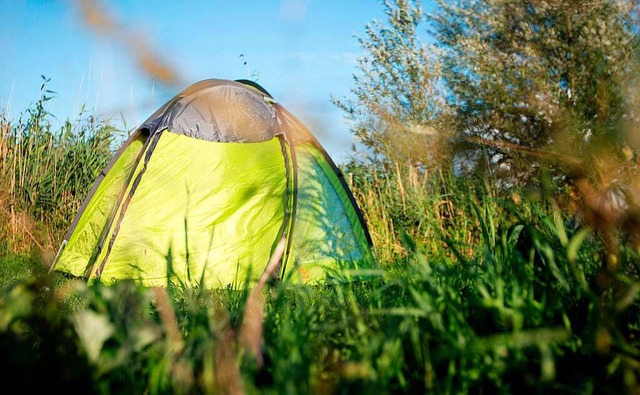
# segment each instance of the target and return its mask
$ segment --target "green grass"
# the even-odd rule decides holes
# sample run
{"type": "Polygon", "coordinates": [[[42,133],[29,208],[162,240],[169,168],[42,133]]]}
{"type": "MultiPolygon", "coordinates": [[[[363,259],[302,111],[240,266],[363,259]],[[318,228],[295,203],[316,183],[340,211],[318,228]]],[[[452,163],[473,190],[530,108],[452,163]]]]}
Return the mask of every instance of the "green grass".
{"type": "Polygon", "coordinates": [[[55,133],[47,125],[48,113],[38,106],[25,122],[0,121],[3,133],[0,145],[13,154],[3,157],[0,178],[11,186],[3,200],[2,232],[5,237],[0,253],[0,371],[3,378],[22,391],[55,390],[89,393],[173,394],[222,393],[306,394],[359,393],[513,394],[517,393],[610,394],[637,393],[640,370],[638,282],[637,274],[638,254],[633,235],[613,223],[584,222],[579,227],[563,196],[543,191],[534,200],[530,191],[498,191],[489,181],[455,177],[448,171],[426,173],[399,165],[380,167],[351,164],[343,168],[370,227],[385,276],[369,281],[314,287],[285,283],[270,286],[256,305],[264,318],[258,331],[245,326],[257,311],[244,308],[254,295],[250,289],[215,291],[175,286],[151,290],[126,280],[110,286],[84,283],[47,270],[47,257],[41,246],[56,245],[96,174],[110,155],[108,127],[80,122],[55,133]],[[22,217],[28,233],[14,224],[22,217]],[[250,345],[258,345],[257,359],[250,345]]]}

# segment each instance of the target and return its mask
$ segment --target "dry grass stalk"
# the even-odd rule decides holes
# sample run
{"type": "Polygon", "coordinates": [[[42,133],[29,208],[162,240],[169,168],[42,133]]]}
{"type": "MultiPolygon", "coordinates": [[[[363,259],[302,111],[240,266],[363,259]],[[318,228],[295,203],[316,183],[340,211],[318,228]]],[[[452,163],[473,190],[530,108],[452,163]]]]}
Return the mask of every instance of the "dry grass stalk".
{"type": "Polygon", "coordinates": [[[168,344],[168,349],[173,363],[171,367],[171,374],[177,383],[179,383],[186,388],[192,388],[194,381],[194,376],[193,371],[187,360],[185,359],[183,354],[185,347],[172,304],[165,288],[155,287],[154,292],[158,311],[167,340],[168,344]]]}
{"type": "Polygon", "coordinates": [[[220,317],[223,314],[219,314],[219,319],[223,322],[225,329],[222,330],[215,349],[215,389],[217,393],[228,395],[239,395],[245,393],[242,379],[236,357],[236,353],[234,332],[228,328],[228,317],[225,312],[224,316],[220,317]]]}
{"type": "Polygon", "coordinates": [[[260,367],[263,365],[262,351],[261,350],[263,338],[262,333],[262,327],[264,312],[265,296],[263,292],[269,281],[273,279],[280,265],[286,245],[286,239],[284,236],[276,247],[265,270],[262,274],[256,285],[252,290],[247,300],[241,329],[240,330],[239,339],[241,346],[253,356],[260,367]]]}

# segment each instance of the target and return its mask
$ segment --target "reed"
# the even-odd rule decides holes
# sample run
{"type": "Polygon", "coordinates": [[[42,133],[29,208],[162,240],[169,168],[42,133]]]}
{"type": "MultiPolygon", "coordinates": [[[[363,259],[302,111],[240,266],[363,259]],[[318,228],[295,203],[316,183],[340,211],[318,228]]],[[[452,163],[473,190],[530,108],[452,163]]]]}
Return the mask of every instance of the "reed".
{"type": "Polygon", "coordinates": [[[46,103],[52,98],[46,89],[46,79],[41,86],[40,99],[14,122],[0,115],[0,184],[3,192],[0,196],[0,216],[2,220],[0,228],[0,238],[4,240],[4,248],[13,251],[25,251],[34,246],[41,250],[50,250],[56,246],[93,182],[113,153],[113,143],[117,138],[117,132],[105,121],[98,121],[82,111],[75,123],[67,120],[55,128],[53,116],[46,111],[46,103]]]}

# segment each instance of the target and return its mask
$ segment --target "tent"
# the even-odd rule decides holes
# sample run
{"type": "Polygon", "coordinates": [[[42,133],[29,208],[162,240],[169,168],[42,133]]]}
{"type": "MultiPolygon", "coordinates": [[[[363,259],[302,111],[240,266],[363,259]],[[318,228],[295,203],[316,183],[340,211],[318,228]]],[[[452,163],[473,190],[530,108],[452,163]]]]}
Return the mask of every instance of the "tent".
{"type": "Polygon", "coordinates": [[[284,242],[285,248],[276,273],[277,279],[310,283],[324,283],[332,278],[353,279],[376,268],[371,238],[361,213],[340,171],[318,141],[306,127],[256,83],[245,80],[208,79],[191,85],[155,112],[130,135],[95,182],[74,220],[53,263],[52,269],[108,284],[121,279],[134,279],[147,286],[161,286],[176,283],[214,288],[236,287],[257,280],[264,271],[277,245],[284,242]]]}

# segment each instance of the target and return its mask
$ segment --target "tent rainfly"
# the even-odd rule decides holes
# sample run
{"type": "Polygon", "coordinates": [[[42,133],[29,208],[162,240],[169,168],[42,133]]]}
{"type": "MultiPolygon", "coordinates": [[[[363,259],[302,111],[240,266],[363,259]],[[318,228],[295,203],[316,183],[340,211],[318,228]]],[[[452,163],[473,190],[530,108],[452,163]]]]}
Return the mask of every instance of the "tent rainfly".
{"type": "Polygon", "coordinates": [[[320,284],[332,279],[353,279],[377,269],[370,236],[364,220],[340,171],[310,131],[260,86],[252,81],[209,79],[192,85],[162,106],[127,139],[95,182],[66,235],[51,269],[107,284],[122,279],[134,279],[147,286],[164,286],[175,283],[215,288],[236,287],[255,282],[263,273],[278,244],[286,245],[275,276],[280,280],[320,284]]]}

